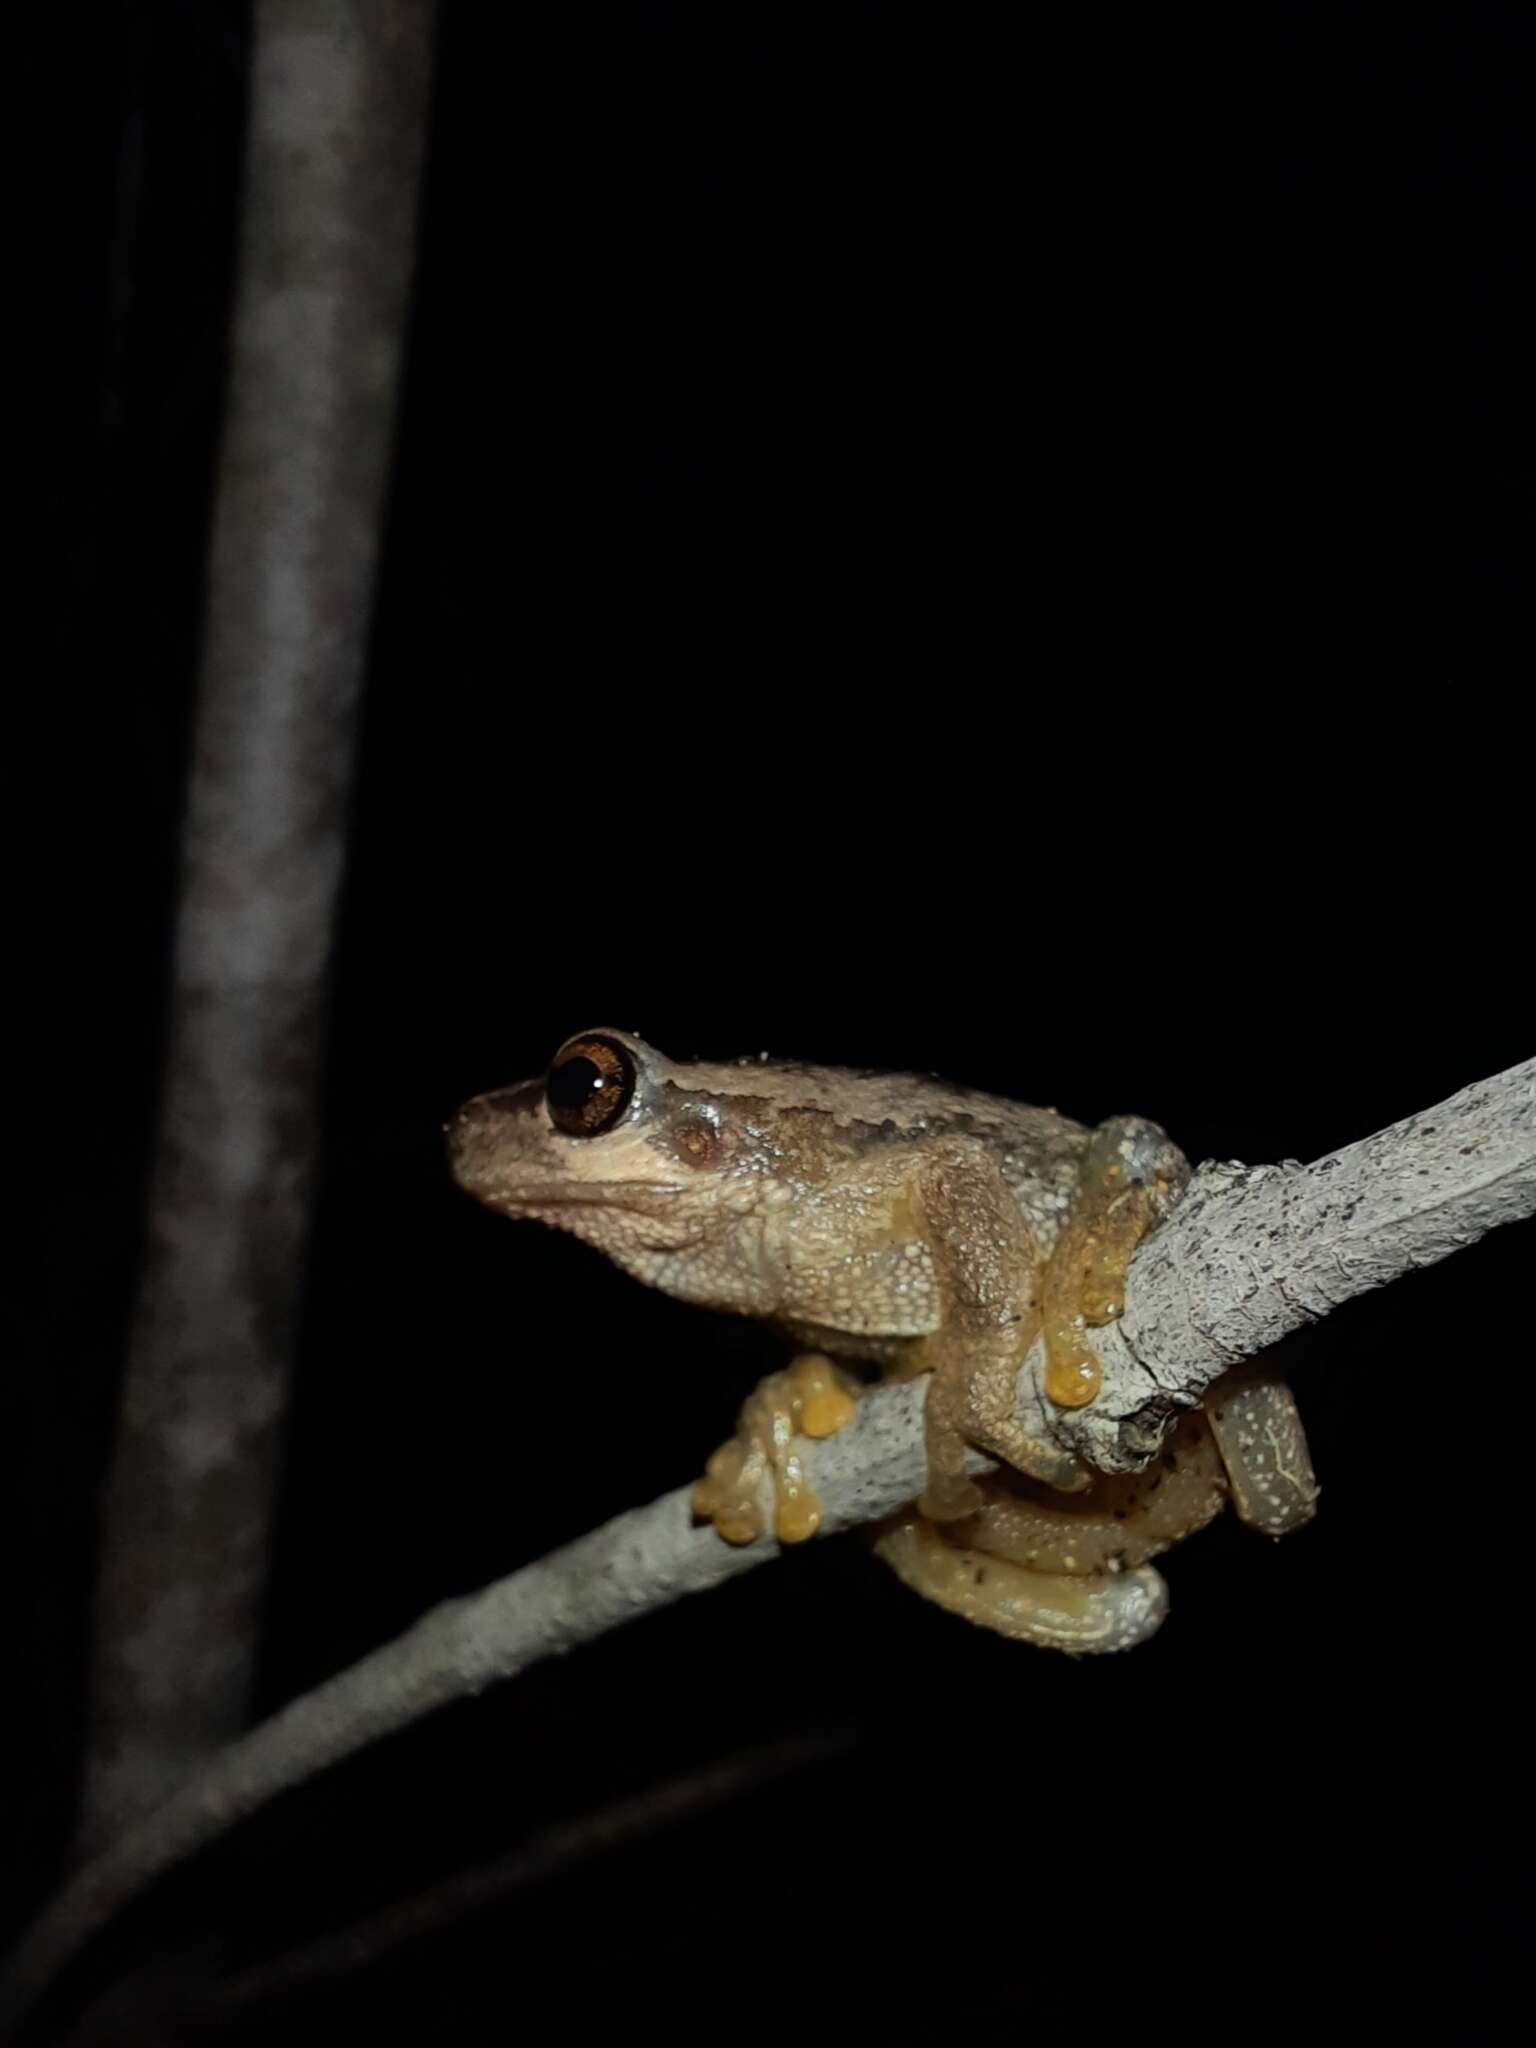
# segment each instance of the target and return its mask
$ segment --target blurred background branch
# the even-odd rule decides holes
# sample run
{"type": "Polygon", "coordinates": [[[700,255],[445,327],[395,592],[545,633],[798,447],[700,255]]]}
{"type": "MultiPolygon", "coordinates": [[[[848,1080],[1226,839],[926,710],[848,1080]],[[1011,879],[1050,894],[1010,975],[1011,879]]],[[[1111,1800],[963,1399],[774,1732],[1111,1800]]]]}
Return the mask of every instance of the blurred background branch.
{"type": "Polygon", "coordinates": [[[394,427],[428,102],[433,11],[429,0],[338,7],[321,0],[260,0],[255,18],[239,283],[210,569],[205,645],[184,825],[172,1016],[146,1258],[104,1511],[84,1836],[98,1842],[244,1725],[250,1697],[269,1545],[276,1449],[284,1416],[313,1168],[328,964],[344,850],[358,698],[368,641],[394,427]]]}

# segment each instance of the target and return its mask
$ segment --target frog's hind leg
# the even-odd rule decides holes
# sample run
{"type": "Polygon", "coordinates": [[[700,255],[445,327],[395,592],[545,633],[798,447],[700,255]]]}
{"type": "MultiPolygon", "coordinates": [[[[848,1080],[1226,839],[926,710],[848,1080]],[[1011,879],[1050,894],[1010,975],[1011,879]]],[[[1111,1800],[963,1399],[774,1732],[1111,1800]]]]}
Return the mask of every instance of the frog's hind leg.
{"type": "Polygon", "coordinates": [[[1277,1538],[1305,1525],[1313,1518],[1319,1493],[1301,1420],[1289,1387],[1263,1356],[1223,1376],[1209,1391],[1204,1410],[1228,1475],[1235,1511],[1247,1525],[1277,1538]]]}
{"type": "Polygon", "coordinates": [[[1017,1639],[1078,1654],[1127,1648],[1151,1636],[1166,1615],[1166,1589],[1148,1561],[1210,1521],[1227,1500],[1226,1470],[1203,1417],[1197,1413],[1183,1417],[1158,1458],[1142,1473],[1099,1477],[1082,1494],[1066,1495],[1001,1472],[982,1483],[983,1506],[962,1520],[935,1525],[913,1510],[885,1526],[876,1549],[908,1586],[968,1620],[1017,1639]]]}
{"type": "Polygon", "coordinates": [[[800,1542],[814,1534],[820,1522],[820,1504],[806,1477],[798,1446],[799,1437],[826,1438],[842,1428],[853,1415],[860,1383],[821,1353],[798,1356],[787,1368],[764,1378],[743,1405],[735,1436],[712,1455],[692,1495],[693,1514],[712,1521],[719,1536],[735,1545],[753,1542],[762,1532],[761,1495],[765,1478],[771,1478],[775,1504],[774,1534],[781,1543],[800,1542]]]}
{"type": "Polygon", "coordinates": [[[956,1543],[948,1525],[935,1525],[913,1511],[887,1526],[876,1541],[876,1551],[910,1589],[963,1618],[1014,1639],[1075,1654],[1102,1653],[1131,1647],[1148,1638],[1160,1626],[1168,1607],[1165,1581],[1150,1565],[1098,1578],[1038,1571],[956,1543]]]}

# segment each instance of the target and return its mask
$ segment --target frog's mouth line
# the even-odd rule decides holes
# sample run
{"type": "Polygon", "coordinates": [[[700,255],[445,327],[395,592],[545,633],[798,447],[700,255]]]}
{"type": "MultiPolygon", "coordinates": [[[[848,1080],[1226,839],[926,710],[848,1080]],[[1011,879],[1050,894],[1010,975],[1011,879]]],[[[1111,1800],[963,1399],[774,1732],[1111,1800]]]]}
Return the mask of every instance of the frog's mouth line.
{"type": "Polygon", "coordinates": [[[503,1193],[488,1189],[470,1189],[483,1203],[513,1215],[552,1209],[610,1209],[616,1206],[641,1207],[647,1202],[668,1203],[684,1193],[686,1184],[616,1180],[609,1182],[588,1182],[578,1190],[565,1183],[550,1183],[503,1193]]]}

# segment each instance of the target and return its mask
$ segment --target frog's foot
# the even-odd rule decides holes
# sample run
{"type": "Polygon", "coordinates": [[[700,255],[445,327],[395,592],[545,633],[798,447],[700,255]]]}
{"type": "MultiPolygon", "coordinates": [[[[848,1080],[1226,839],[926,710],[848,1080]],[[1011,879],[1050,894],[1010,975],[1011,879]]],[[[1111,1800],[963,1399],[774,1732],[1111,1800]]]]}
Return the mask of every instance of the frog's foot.
{"type": "Polygon", "coordinates": [[[1301,1420],[1289,1388],[1262,1357],[1222,1376],[1207,1394],[1204,1412],[1230,1481],[1234,1508],[1244,1523],[1277,1538],[1308,1523],[1315,1512],[1319,1492],[1301,1420]]]}
{"type": "Polygon", "coordinates": [[[1071,1213],[1046,1265],[1041,1292],[1045,1360],[1044,1390],[1057,1406],[1072,1408],[1088,1405],[1101,1390],[1102,1371],[1085,1332],[1106,1325],[1123,1313],[1125,1272],[1139,1243],[1167,1212],[1188,1181],[1189,1165],[1159,1126],[1139,1118],[1121,1117],[1098,1126],[1081,1161],[1071,1213]]]}
{"type": "Polygon", "coordinates": [[[970,1621],[1012,1638],[1074,1654],[1101,1653],[1132,1647],[1153,1634],[1166,1615],[1166,1584],[1151,1566],[1092,1576],[1038,1570],[967,1547],[913,1511],[888,1524],[876,1541],[877,1552],[912,1590],[970,1621]]]}
{"type": "Polygon", "coordinates": [[[797,1438],[825,1439],[843,1427],[853,1414],[858,1392],[858,1381],[821,1354],[805,1354],[763,1380],[743,1404],[736,1435],[712,1455],[691,1496],[694,1516],[712,1521],[720,1537],[734,1544],[749,1544],[762,1533],[761,1495],[764,1477],[771,1477],[775,1502],[774,1533],[780,1543],[801,1542],[815,1533],[820,1521],[820,1505],[805,1476],[797,1438]]]}
{"type": "Polygon", "coordinates": [[[919,1509],[930,1520],[950,1522],[975,1514],[984,1501],[983,1491],[965,1471],[967,1451],[974,1446],[1052,1488],[1074,1492],[1089,1485],[1091,1474],[1068,1452],[1029,1433],[1018,1420],[1015,1408],[1018,1360],[1028,1348],[1029,1328],[1021,1324],[1014,1342],[980,1347],[946,1346],[937,1353],[925,1399],[924,1420],[927,1474],[919,1509]]]}

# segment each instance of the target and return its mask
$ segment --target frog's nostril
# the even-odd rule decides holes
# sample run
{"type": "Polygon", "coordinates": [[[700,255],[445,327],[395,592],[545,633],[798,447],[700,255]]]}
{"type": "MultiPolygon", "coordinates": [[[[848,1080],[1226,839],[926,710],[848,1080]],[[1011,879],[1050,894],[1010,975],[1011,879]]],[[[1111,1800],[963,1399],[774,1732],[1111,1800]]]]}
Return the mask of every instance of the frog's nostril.
{"type": "Polygon", "coordinates": [[[486,1109],[479,1098],[460,1106],[445,1127],[446,1147],[450,1163],[455,1173],[462,1178],[466,1165],[486,1149],[490,1127],[495,1121],[494,1113],[486,1109]]]}
{"type": "Polygon", "coordinates": [[[526,1107],[526,1089],[503,1089],[470,1099],[456,1110],[445,1127],[446,1144],[451,1165],[457,1178],[467,1185],[486,1170],[512,1116],[526,1107]]]}

